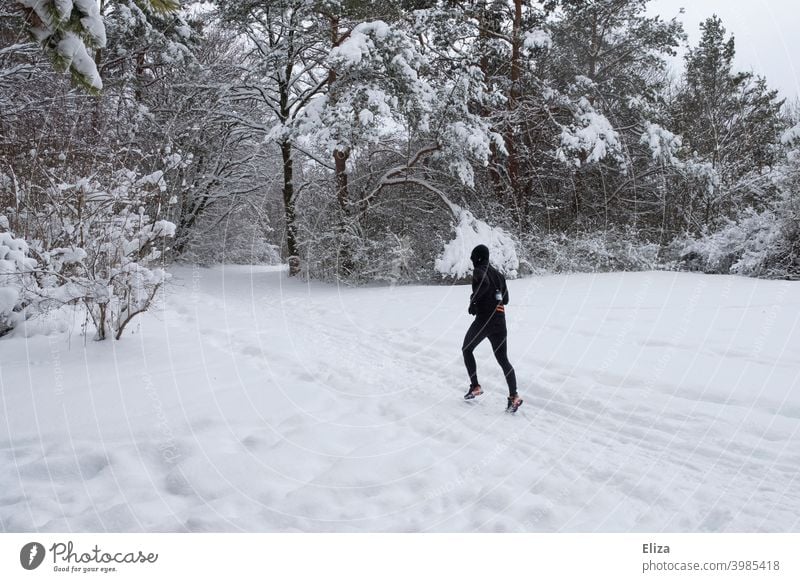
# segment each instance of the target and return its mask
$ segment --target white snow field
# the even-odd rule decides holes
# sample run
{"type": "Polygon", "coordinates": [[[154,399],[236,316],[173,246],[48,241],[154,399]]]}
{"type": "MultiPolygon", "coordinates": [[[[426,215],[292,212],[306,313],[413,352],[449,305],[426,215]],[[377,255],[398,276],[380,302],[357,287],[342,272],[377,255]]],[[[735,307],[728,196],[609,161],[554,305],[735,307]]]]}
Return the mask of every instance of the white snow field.
{"type": "Polygon", "coordinates": [[[487,340],[477,350],[479,378],[487,394],[470,403],[461,399],[468,383],[459,348],[471,319],[466,312],[469,290],[465,285],[351,288],[289,280],[284,271],[262,267],[177,268],[163,308],[142,317],[122,341],[86,342],[76,331],[26,337],[21,333],[0,340],[0,530],[12,532],[294,531],[797,532],[800,526],[800,283],[664,272],[536,277],[510,281],[509,352],[525,403],[516,415],[504,414],[506,387],[487,340]]]}

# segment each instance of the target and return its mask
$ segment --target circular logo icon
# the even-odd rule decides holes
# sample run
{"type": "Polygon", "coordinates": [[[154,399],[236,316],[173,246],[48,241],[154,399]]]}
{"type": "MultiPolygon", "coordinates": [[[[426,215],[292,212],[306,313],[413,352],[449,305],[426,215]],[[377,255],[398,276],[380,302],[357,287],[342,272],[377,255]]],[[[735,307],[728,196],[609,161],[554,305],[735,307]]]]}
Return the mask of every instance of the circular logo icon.
{"type": "Polygon", "coordinates": [[[20,562],[23,568],[27,570],[33,570],[40,566],[45,557],[45,549],[43,545],[36,542],[31,542],[22,547],[20,554],[20,562]]]}

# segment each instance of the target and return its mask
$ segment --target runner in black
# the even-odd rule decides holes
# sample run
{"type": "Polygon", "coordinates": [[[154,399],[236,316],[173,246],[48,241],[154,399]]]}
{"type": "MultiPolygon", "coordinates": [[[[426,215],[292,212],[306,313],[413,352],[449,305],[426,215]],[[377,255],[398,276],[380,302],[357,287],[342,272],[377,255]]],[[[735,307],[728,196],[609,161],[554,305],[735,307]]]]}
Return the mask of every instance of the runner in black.
{"type": "Polygon", "coordinates": [[[464,398],[469,400],[481,395],[483,391],[478,381],[475,357],[472,352],[483,339],[488,338],[492,346],[495,356],[505,375],[509,391],[507,411],[516,412],[522,402],[517,393],[515,372],[507,357],[507,332],[504,306],[510,301],[505,279],[501,273],[489,265],[489,249],[484,245],[478,245],[472,250],[471,259],[474,266],[472,284],[472,291],[468,312],[476,317],[466,334],[462,347],[463,356],[470,379],[470,388],[464,398]]]}

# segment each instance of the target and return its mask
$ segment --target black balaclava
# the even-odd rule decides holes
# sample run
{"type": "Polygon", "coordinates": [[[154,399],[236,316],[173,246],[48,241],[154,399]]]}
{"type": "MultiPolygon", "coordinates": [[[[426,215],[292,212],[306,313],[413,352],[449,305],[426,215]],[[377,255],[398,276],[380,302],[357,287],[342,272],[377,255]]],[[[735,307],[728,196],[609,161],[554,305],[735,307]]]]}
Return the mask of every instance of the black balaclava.
{"type": "Polygon", "coordinates": [[[473,249],[470,257],[475,267],[488,265],[489,259],[489,249],[484,245],[478,245],[473,249]]]}

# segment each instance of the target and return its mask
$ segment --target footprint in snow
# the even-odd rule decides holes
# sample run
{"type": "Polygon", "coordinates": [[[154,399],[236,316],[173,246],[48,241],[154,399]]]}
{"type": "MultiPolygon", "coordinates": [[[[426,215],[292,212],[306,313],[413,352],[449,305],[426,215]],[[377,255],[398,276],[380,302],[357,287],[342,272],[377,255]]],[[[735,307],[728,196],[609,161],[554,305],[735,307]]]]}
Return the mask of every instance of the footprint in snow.
{"type": "Polygon", "coordinates": [[[178,467],[167,474],[165,478],[165,490],[171,494],[184,497],[194,496],[196,494],[194,489],[178,467]]]}

